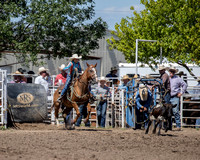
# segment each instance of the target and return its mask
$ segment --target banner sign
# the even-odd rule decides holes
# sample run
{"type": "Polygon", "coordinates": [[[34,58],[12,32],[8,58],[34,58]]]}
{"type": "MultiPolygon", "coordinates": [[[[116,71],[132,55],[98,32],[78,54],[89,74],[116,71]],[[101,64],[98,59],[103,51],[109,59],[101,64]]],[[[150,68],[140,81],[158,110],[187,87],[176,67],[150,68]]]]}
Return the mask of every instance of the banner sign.
{"type": "Polygon", "coordinates": [[[15,122],[21,122],[19,123],[26,122],[43,122],[47,117],[47,94],[43,86],[38,84],[34,84],[28,83],[29,84],[23,83],[8,83],[7,87],[8,101],[8,107],[11,107],[11,111],[15,122]]]}

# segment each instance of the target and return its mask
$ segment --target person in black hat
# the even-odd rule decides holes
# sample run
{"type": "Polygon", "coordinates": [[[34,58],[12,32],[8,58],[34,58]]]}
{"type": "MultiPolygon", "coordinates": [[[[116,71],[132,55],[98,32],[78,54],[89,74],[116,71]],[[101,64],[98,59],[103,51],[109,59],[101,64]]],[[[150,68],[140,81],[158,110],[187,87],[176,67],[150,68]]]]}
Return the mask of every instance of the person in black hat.
{"type": "MultiPolygon", "coordinates": [[[[118,71],[117,67],[111,67],[111,69],[110,73],[105,76],[108,78],[117,78],[118,76],[117,75],[117,71],[118,71]]],[[[113,85],[114,84],[117,84],[118,80],[119,79],[110,79],[108,80],[112,80],[113,85]]],[[[111,85],[112,85],[112,84],[111,83],[111,85]]]]}
{"type": "MultiPolygon", "coordinates": [[[[27,79],[27,83],[33,83],[33,79],[32,76],[28,76],[27,79]]],[[[32,75],[36,74],[32,71],[28,71],[27,73],[31,75],[32,75]]]]}

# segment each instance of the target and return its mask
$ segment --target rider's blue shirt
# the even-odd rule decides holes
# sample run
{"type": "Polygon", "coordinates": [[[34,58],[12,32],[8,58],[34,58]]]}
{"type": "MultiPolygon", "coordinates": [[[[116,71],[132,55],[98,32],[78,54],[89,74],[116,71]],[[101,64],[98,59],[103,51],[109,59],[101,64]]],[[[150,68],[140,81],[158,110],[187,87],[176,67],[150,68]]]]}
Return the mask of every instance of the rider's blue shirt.
{"type": "Polygon", "coordinates": [[[68,66],[64,68],[64,70],[67,74],[67,77],[69,75],[70,76],[74,74],[75,70],[75,68],[77,68],[79,73],[81,73],[82,70],[79,62],[77,63],[76,63],[73,61],[72,61],[67,65],[68,66]]]}

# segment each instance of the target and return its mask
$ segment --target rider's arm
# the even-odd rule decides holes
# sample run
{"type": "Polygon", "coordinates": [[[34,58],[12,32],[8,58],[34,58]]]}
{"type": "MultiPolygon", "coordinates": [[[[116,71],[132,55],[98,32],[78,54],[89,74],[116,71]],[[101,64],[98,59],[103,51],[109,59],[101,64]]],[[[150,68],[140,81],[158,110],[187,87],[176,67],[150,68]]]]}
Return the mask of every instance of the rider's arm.
{"type": "Polygon", "coordinates": [[[67,68],[67,75],[70,76],[71,76],[73,68],[72,62],[71,62],[67,65],[68,66],[64,68],[67,68]]]}
{"type": "Polygon", "coordinates": [[[78,66],[78,73],[82,73],[82,71],[80,63],[78,62],[79,63],[78,66]]]}

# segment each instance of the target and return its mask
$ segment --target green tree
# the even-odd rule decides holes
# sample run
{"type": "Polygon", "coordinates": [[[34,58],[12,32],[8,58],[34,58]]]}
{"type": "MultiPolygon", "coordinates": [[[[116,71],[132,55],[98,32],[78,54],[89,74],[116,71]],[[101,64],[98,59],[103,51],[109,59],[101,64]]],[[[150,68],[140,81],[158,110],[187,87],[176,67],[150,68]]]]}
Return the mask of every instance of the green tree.
{"type": "Polygon", "coordinates": [[[94,15],[94,0],[1,0],[0,5],[0,53],[7,51],[21,54],[16,54],[20,62],[28,62],[32,61],[34,65],[38,63],[38,59],[43,57],[38,57],[38,53],[44,53],[48,55],[48,57],[57,57],[61,58],[65,56],[70,56],[74,53],[85,56],[92,50],[98,48],[98,39],[102,37],[105,33],[107,25],[100,17],[92,22],[91,20],[94,15]]]}
{"type": "Polygon", "coordinates": [[[163,50],[163,57],[168,61],[172,62],[177,63],[183,66],[194,76],[189,67],[188,69],[187,63],[193,64],[200,65],[200,1],[198,0],[141,0],[141,2],[145,7],[145,9],[138,13],[131,7],[133,11],[133,17],[121,18],[121,23],[115,25],[115,31],[110,31],[114,36],[107,40],[111,48],[114,48],[120,51],[124,54],[126,59],[130,62],[135,62],[135,43],[136,39],[140,39],[157,40],[157,43],[151,43],[139,42],[138,60],[143,63],[151,65],[159,63],[160,56],[160,52],[159,50],[161,46],[163,50]]]}

